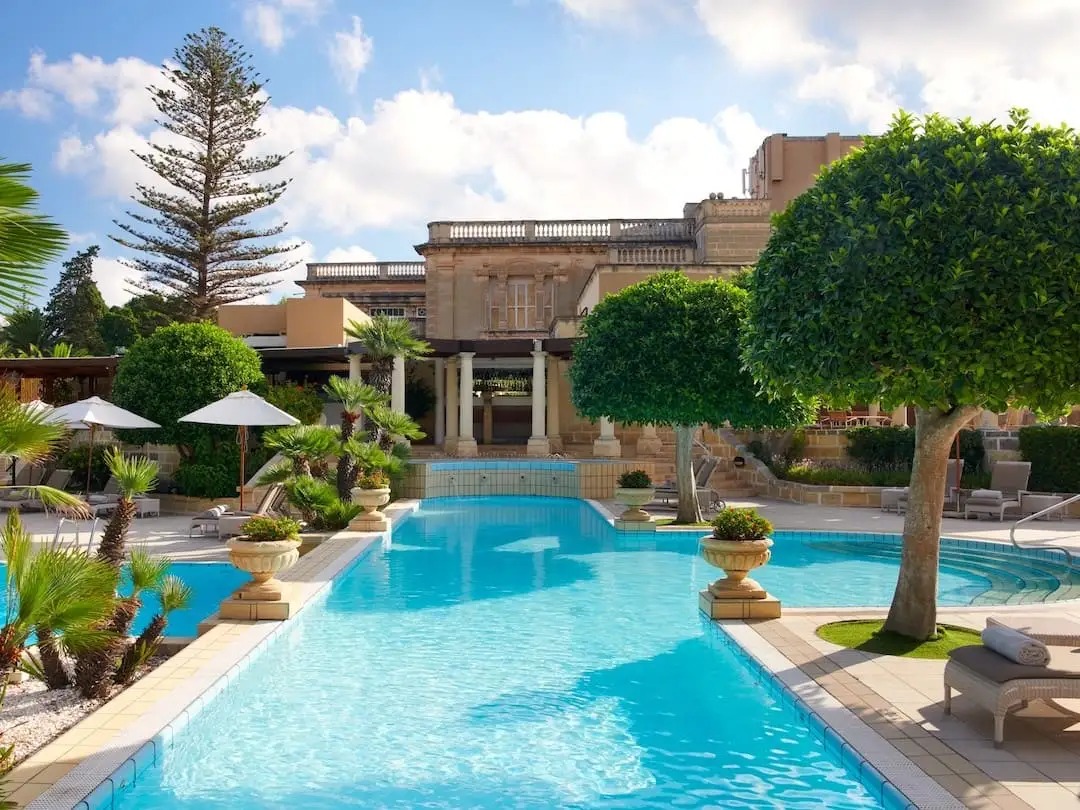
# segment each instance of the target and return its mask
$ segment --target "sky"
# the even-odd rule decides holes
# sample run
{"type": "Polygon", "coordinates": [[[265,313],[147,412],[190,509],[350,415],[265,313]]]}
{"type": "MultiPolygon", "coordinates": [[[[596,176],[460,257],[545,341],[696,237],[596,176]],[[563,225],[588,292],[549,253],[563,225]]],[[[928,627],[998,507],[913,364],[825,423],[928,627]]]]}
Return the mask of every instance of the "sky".
{"type": "MultiPolygon", "coordinates": [[[[1080,41],[1080,0],[632,0],[189,0],[171,3],[119,0],[76,3],[45,0],[10,4],[0,42],[0,159],[31,163],[43,210],[69,230],[72,250],[100,244],[94,275],[110,305],[130,298],[128,251],[110,240],[138,182],[155,182],[135,154],[162,136],[146,86],[162,84],[161,70],[188,32],[216,25],[244,44],[270,95],[255,152],[290,154],[279,171],[293,180],[281,201],[256,224],[286,223],[281,239],[300,266],[280,276],[272,298],[297,293],[304,261],[418,260],[412,246],[425,241],[427,221],[447,219],[670,217],[713,192],[741,195],[741,172],[766,135],[883,132],[897,108],[984,119],[1004,116],[1011,106],[1027,107],[1038,122],[1080,124],[1080,75],[1074,64],[1080,41]]],[[[58,275],[58,264],[48,269],[49,287],[58,275]]]]}

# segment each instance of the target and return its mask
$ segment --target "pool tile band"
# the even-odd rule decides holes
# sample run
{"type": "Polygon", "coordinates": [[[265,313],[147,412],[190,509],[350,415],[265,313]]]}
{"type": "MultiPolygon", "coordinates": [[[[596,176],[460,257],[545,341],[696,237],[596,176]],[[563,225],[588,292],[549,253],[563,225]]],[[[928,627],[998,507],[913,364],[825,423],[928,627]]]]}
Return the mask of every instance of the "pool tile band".
{"type": "Polygon", "coordinates": [[[749,625],[737,620],[721,620],[714,623],[720,638],[744,657],[753,671],[759,674],[764,685],[796,711],[829,753],[855,773],[868,791],[879,799],[886,810],[965,810],[965,805],[946,790],[807,675],[749,625]]]}
{"type": "MultiPolygon", "coordinates": [[[[216,638],[230,633],[237,637],[225,649],[161,698],[135,721],[112,738],[103,749],[89,756],[28,805],[26,810],[112,810],[119,794],[135,785],[146,770],[159,764],[165,752],[172,747],[176,735],[216,696],[235,681],[238,675],[269,648],[270,642],[299,628],[302,615],[289,622],[232,623],[217,625],[201,639],[216,638]]],[[[317,586],[304,600],[298,612],[325,601],[338,578],[367,557],[379,544],[379,535],[374,535],[353,543],[314,572],[312,583],[317,586]]],[[[393,510],[386,510],[393,526],[413,513],[420,505],[414,501],[398,501],[393,510]]]]}

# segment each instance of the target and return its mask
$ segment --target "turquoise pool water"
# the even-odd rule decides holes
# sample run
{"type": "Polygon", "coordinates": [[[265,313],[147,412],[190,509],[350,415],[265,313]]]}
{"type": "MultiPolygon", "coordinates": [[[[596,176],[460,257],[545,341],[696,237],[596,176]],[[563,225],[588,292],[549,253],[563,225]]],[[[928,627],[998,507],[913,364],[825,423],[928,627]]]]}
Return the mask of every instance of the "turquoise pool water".
{"type": "Polygon", "coordinates": [[[884,806],[815,736],[805,715],[784,701],[697,609],[697,590],[717,574],[693,554],[695,538],[672,536],[649,541],[615,533],[588,505],[577,501],[530,498],[432,500],[396,530],[390,547],[377,546],[338,581],[324,602],[308,609],[177,734],[158,767],[149,769],[116,804],[126,810],[258,808],[313,810],[336,808],[749,808],[846,810],[884,806]]]}
{"type": "MultiPolygon", "coordinates": [[[[248,575],[235,569],[230,563],[173,563],[170,567],[170,573],[178,576],[194,590],[191,604],[188,608],[171,614],[166,632],[167,636],[196,636],[198,623],[217,610],[220,602],[230,593],[249,579],[248,575]]],[[[144,601],[133,626],[133,633],[140,633],[160,610],[160,604],[155,595],[149,595],[144,601]]],[[[0,616],[6,605],[6,593],[0,585],[0,616]]],[[[6,581],[6,566],[0,562],[0,583],[6,581]]],[[[121,587],[121,593],[130,594],[131,590],[128,584],[121,587]]]]}

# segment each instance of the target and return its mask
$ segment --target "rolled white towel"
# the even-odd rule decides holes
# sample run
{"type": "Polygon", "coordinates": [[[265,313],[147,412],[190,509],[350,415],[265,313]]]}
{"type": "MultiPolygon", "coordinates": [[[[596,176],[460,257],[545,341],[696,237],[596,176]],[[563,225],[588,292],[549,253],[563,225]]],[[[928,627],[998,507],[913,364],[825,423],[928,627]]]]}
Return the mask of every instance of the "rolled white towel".
{"type": "Polygon", "coordinates": [[[991,500],[1000,499],[1004,496],[1001,491],[986,489],[977,489],[972,492],[970,497],[976,499],[991,500]]]}
{"type": "Polygon", "coordinates": [[[1047,666],[1050,661],[1050,655],[1047,646],[1041,642],[1014,629],[999,625],[985,628],[981,634],[983,645],[1014,662],[1021,665],[1030,666],[1047,666]]]}

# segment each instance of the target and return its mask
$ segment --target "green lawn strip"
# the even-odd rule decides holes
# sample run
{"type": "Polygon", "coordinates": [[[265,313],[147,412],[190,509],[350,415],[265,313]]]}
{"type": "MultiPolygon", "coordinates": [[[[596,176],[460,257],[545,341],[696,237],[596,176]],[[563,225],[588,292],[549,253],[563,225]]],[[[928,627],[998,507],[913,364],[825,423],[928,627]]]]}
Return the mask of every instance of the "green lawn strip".
{"type": "Polygon", "coordinates": [[[658,518],[655,522],[657,527],[665,526],[680,527],[691,527],[712,528],[712,523],[705,521],[690,523],[683,523],[677,522],[675,518],[658,518]]]}
{"type": "Polygon", "coordinates": [[[837,645],[874,654],[929,659],[946,659],[950,650],[966,645],[981,644],[981,637],[978,631],[950,625],[939,625],[938,637],[925,642],[918,642],[899,634],[881,631],[883,620],[856,620],[830,623],[817,628],[817,635],[825,640],[837,645]]]}

